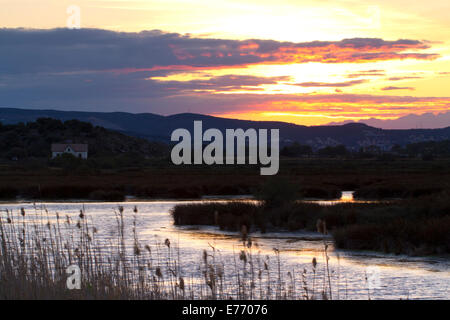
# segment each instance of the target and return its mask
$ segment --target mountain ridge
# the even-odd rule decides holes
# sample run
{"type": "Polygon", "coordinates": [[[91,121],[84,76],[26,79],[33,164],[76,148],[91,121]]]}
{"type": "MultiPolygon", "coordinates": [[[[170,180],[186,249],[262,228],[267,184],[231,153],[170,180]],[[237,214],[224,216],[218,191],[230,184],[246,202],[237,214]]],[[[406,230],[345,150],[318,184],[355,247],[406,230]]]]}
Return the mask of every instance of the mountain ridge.
{"type": "Polygon", "coordinates": [[[418,115],[416,114],[411,114],[401,117],[397,119],[389,119],[385,120],[374,118],[364,120],[360,120],[356,122],[350,120],[339,122],[332,122],[328,125],[341,125],[351,123],[363,123],[374,127],[393,130],[394,129],[412,129],[414,128],[419,129],[423,128],[434,129],[445,128],[450,126],[450,111],[436,114],[430,113],[426,113],[418,115]]]}
{"type": "Polygon", "coordinates": [[[428,141],[437,141],[450,139],[450,127],[439,129],[382,129],[373,127],[363,123],[349,123],[341,125],[305,126],[276,121],[257,121],[223,118],[206,115],[190,113],[184,113],[166,116],[149,113],[105,112],[63,111],[47,109],[43,110],[8,108],[0,108],[0,122],[7,124],[14,124],[20,122],[32,122],[39,118],[47,117],[64,121],[75,119],[138,137],[165,142],[170,142],[170,136],[174,129],[185,128],[193,132],[193,120],[202,120],[203,129],[216,128],[220,130],[241,128],[245,130],[250,128],[261,129],[279,129],[281,145],[296,142],[310,145],[316,149],[326,146],[342,144],[352,149],[375,145],[384,150],[389,150],[394,145],[405,145],[409,143],[428,141]]]}

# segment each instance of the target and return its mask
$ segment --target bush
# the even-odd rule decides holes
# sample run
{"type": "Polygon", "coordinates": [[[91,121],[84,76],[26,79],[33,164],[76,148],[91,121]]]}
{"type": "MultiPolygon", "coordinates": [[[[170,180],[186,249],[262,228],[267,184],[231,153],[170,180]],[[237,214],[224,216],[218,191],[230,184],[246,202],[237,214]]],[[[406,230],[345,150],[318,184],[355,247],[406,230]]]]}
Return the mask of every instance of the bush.
{"type": "Polygon", "coordinates": [[[283,205],[288,204],[293,202],[299,198],[299,193],[295,185],[283,177],[275,177],[267,180],[260,188],[256,193],[255,196],[258,200],[261,200],[266,207],[270,208],[279,207],[283,205]]]}
{"type": "Polygon", "coordinates": [[[237,231],[241,230],[242,225],[246,225],[249,231],[253,227],[258,226],[262,227],[261,212],[260,206],[252,203],[235,201],[237,202],[223,203],[216,202],[193,204],[178,205],[173,208],[171,212],[175,225],[218,225],[220,229],[227,230],[237,231]]]}

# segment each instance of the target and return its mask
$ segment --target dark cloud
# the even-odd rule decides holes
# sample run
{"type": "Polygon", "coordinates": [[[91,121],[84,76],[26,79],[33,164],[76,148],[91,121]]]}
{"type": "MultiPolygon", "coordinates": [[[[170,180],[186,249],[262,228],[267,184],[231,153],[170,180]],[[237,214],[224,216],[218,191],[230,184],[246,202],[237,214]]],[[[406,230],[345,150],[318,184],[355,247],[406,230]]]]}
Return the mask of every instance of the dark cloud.
{"type": "MultiPolygon", "coordinates": [[[[0,102],[2,106],[33,108],[49,108],[71,110],[149,112],[168,114],[190,111],[210,114],[244,110],[251,104],[261,104],[285,100],[300,102],[350,103],[354,101],[379,100],[383,103],[397,98],[379,98],[347,95],[339,92],[328,97],[317,95],[253,94],[232,94],[233,90],[259,90],[258,85],[289,81],[289,77],[263,77],[240,75],[209,76],[208,80],[174,81],[158,81],[153,77],[162,77],[188,70],[190,74],[202,71],[202,78],[209,69],[244,67],[251,64],[320,62],[331,63],[361,62],[396,59],[434,59],[438,55],[420,53],[420,50],[429,48],[430,44],[422,41],[410,40],[387,41],[380,39],[370,39],[358,38],[339,41],[318,41],[299,43],[268,40],[231,40],[198,38],[159,31],[146,31],[138,33],[127,33],[93,29],[70,30],[66,29],[36,30],[20,29],[0,29],[0,102]],[[228,94],[216,93],[228,90],[228,94]]],[[[360,84],[363,79],[338,83],[304,83],[299,86],[344,87],[360,84]]],[[[369,70],[361,73],[373,75],[382,70],[369,70]]]]}
{"type": "MultiPolygon", "coordinates": [[[[207,101],[208,97],[218,91],[229,91],[243,89],[247,91],[260,90],[257,86],[264,84],[275,84],[280,81],[288,81],[290,77],[262,77],[242,75],[228,75],[213,77],[204,80],[178,81],[159,81],[148,77],[150,72],[140,71],[131,73],[79,72],[51,74],[0,75],[0,83],[5,83],[5,86],[0,85],[0,102],[2,106],[21,107],[48,107],[80,110],[105,111],[112,110],[166,113],[186,112],[185,105],[198,103],[201,108],[195,109],[199,112],[205,113],[214,109],[219,103],[207,106],[199,101],[207,101]]],[[[228,104],[230,100],[224,95],[223,99],[228,104]]]]}
{"type": "Polygon", "coordinates": [[[89,70],[120,70],[124,72],[145,69],[153,70],[158,69],[180,69],[213,68],[246,65],[260,63],[291,63],[320,62],[328,63],[361,62],[410,58],[415,59],[433,59],[439,56],[435,54],[412,52],[429,48],[430,44],[415,40],[405,40],[389,41],[373,38],[357,38],[338,41],[318,41],[298,43],[267,40],[231,40],[198,38],[172,33],[166,33],[159,31],[145,31],[137,33],[128,33],[94,29],[71,30],[67,29],[35,30],[23,29],[0,29],[0,42],[2,46],[0,53],[0,73],[67,72],[89,70]]]}
{"type": "Polygon", "coordinates": [[[223,76],[212,77],[204,80],[178,81],[157,81],[158,84],[167,87],[172,88],[177,91],[182,90],[194,91],[208,90],[212,91],[233,90],[243,89],[248,90],[254,87],[264,84],[276,84],[281,81],[290,81],[290,76],[270,77],[263,77],[244,75],[225,75],[223,76]]]}

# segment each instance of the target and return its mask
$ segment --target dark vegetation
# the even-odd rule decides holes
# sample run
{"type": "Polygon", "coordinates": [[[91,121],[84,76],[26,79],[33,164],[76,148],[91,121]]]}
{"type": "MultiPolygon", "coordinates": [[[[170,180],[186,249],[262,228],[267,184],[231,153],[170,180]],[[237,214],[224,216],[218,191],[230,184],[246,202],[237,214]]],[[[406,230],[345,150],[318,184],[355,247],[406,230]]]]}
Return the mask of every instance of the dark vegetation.
{"type": "MultiPolygon", "coordinates": [[[[7,160],[33,160],[40,159],[45,161],[51,157],[51,144],[69,141],[76,143],[89,143],[89,158],[94,158],[83,163],[86,167],[102,167],[108,164],[105,158],[111,159],[108,166],[113,166],[115,160],[119,166],[129,164],[134,165],[140,160],[150,157],[154,158],[167,155],[168,149],[164,144],[151,142],[147,140],[128,136],[118,132],[76,120],[68,120],[64,122],[49,118],[40,118],[35,122],[21,123],[13,125],[0,125],[0,148],[5,151],[0,154],[0,159],[7,160]]],[[[67,159],[63,161],[51,161],[48,165],[59,166],[64,166],[67,159]]],[[[73,163],[71,167],[76,167],[73,163]]]]}
{"type": "MultiPolygon", "coordinates": [[[[119,192],[123,196],[128,195],[148,199],[175,198],[193,199],[206,195],[251,195],[257,193],[269,178],[259,175],[259,166],[223,166],[219,167],[199,166],[173,166],[165,160],[154,159],[145,167],[124,167],[119,169],[78,167],[74,168],[38,166],[20,163],[0,165],[0,200],[13,200],[17,197],[29,199],[83,199],[106,200],[105,193],[113,193],[111,200],[117,200],[119,192]],[[98,191],[105,191],[100,198],[98,191]]],[[[342,190],[356,190],[357,198],[378,199],[408,198],[439,193],[445,190],[450,190],[450,161],[445,159],[436,159],[432,161],[425,161],[418,159],[404,159],[392,162],[360,159],[284,159],[280,163],[279,178],[293,185],[298,196],[303,198],[334,199],[339,197],[342,190]]],[[[75,161],[83,161],[78,159],[71,159],[75,161]]]]}
{"type": "Polygon", "coordinates": [[[450,157],[450,140],[444,140],[442,141],[432,141],[415,143],[409,144],[404,147],[397,146],[393,147],[392,151],[411,157],[419,156],[426,157],[424,156],[439,157],[450,157]]]}
{"type": "Polygon", "coordinates": [[[280,151],[281,156],[294,158],[303,157],[344,157],[348,159],[372,159],[390,161],[407,158],[416,158],[424,160],[432,160],[436,158],[446,158],[450,157],[450,140],[444,140],[440,141],[429,141],[406,144],[405,146],[395,145],[387,150],[385,150],[375,145],[367,146],[356,149],[349,149],[344,145],[328,146],[314,150],[310,145],[302,145],[297,142],[284,146],[280,151]]]}
{"type": "Polygon", "coordinates": [[[280,156],[289,157],[298,157],[312,155],[313,153],[312,147],[308,145],[302,145],[297,142],[295,142],[290,145],[286,146],[284,146],[280,151],[280,156]]]}
{"type": "Polygon", "coordinates": [[[386,202],[360,203],[342,203],[331,206],[324,206],[316,203],[300,202],[288,202],[276,207],[269,205],[265,201],[257,202],[210,203],[178,205],[173,209],[172,214],[175,225],[218,225],[222,230],[240,231],[244,224],[249,231],[287,230],[291,231],[304,230],[324,232],[324,228],[333,235],[337,248],[364,250],[374,250],[388,253],[416,255],[445,254],[450,254],[450,192],[445,192],[431,196],[426,196],[415,199],[386,202]]]}

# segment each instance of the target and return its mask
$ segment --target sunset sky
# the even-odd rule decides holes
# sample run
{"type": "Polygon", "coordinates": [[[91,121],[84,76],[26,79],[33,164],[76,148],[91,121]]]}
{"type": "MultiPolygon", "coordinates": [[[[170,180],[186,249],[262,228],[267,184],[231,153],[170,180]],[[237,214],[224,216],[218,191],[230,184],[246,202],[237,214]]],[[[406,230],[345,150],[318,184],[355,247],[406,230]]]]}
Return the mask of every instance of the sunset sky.
{"type": "Polygon", "coordinates": [[[309,125],[373,118],[392,119],[411,114],[448,112],[450,108],[450,0],[413,1],[399,0],[365,1],[357,0],[280,0],[276,1],[256,0],[225,1],[185,0],[0,0],[0,76],[0,107],[13,107],[68,110],[148,112],[166,115],[187,112],[254,120],[277,120],[309,125]],[[80,8],[80,29],[72,30],[67,28],[68,19],[73,17],[72,4],[80,8]]]}

